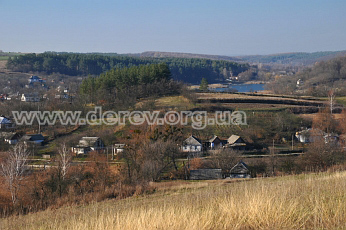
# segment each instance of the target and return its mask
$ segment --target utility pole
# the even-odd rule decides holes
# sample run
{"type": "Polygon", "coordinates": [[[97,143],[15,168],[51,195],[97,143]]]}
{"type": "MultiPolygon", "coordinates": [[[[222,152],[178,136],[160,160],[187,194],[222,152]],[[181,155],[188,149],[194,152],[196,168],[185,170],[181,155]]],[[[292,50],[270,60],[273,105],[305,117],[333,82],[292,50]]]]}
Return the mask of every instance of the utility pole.
{"type": "Polygon", "coordinates": [[[292,135],[292,152],[294,149],[294,135],[292,135]]]}
{"type": "MultiPolygon", "coordinates": [[[[41,131],[41,120],[39,119],[38,121],[39,133],[40,135],[41,131]]],[[[40,107],[38,102],[38,113],[40,111],[40,107]]]]}
{"type": "Polygon", "coordinates": [[[273,138],[273,143],[271,156],[272,170],[272,176],[276,175],[275,174],[275,141],[273,138]]]}
{"type": "Polygon", "coordinates": [[[106,161],[108,162],[108,155],[109,147],[106,147],[106,158],[107,160],[106,161]]]}

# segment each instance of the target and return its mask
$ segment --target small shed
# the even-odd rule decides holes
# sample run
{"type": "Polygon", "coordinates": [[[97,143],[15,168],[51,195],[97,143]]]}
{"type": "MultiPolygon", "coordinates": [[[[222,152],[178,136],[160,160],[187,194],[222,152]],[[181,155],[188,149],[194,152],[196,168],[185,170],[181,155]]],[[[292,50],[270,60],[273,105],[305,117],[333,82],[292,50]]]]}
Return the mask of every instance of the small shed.
{"type": "Polygon", "coordinates": [[[116,154],[124,152],[125,146],[125,144],[114,144],[113,153],[114,154],[116,154]]]}
{"type": "Polygon", "coordinates": [[[231,168],[230,173],[230,178],[249,178],[252,176],[250,176],[248,167],[243,161],[239,161],[235,166],[231,168]]]}
{"type": "Polygon", "coordinates": [[[220,169],[198,169],[194,170],[190,170],[190,179],[193,180],[207,180],[222,179],[222,170],[220,169]]]}

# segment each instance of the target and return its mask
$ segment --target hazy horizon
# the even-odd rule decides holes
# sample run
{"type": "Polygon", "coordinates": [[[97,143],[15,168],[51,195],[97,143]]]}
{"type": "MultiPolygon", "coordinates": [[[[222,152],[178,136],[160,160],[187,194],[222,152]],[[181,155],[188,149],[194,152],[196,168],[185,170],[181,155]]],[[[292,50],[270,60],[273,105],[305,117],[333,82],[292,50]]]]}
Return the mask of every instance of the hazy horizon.
{"type": "Polygon", "coordinates": [[[223,56],[233,57],[248,56],[257,56],[276,55],[284,54],[297,53],[309,53],[328,52],[339,52],[346,51],[346,50],[324,50],[322,51],[304,52],[299,51],[293,52],[272,53],[264,54],[228,54],[230,55],[224,54],[217,54],[197,53],[184,52],[168,51],[155,51],[151,50],[140,52],[127,53],[109,52],[101,52],[97,51],[83,52],[63,51],[47,50],[48,51],[38,52],[27,52],[15,51],[1,50],[0,48],[0,51],[11,53],[21,53],[25,54],[26,53],[41,53],[48,52],[67,53],[78,53],[82,54],[89,53],[96,53],[94,54],[100,53],[104,54],[111,53],[115,53],[121,55],[130,55],[141,54],[147,52],[151,52],[170,53],[193,54],[194,55],[204,55],[223,56]]]}

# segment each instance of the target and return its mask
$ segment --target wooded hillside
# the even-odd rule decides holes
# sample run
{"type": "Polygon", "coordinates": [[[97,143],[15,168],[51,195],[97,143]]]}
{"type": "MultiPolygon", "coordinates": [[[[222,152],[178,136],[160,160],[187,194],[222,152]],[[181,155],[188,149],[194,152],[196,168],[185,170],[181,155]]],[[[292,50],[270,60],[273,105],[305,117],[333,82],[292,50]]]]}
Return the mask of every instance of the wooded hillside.
{"type": "Polygon", "coordinates": [[[165,57],[186,58],[204,58],[214,60],[221,60],[241,62],[254,63],[261,63],[269,65],[273,65],[298,66],[311,66],[316,62],[323,61],[327,61],[334,58],[344,56],[346,55],[346,51],[329,51],[306,53],[308,52],[300,52],[284,53],[264,55],[256,55],[234,56],[215,55],[199,54],[186,53],[170,52],[159,52],[152,51],[136,54],[132,54],[132,56],[139,57],[152,57],[161,58],[165,57]]]}
{"type": "Polygon", "coordinates": [[[43,72],[48,74],[57,73],[73,76],[82,75],[98,75],[112,69],[135,66],[146,64],[167,63],[172,74],[173,80],[183,81],[188,83],[199,84],[203,77],[207,79],[210,83],[222,81],[231,74],[236,75],[249,69],[249,64],[240,64],[228,61],[221,61],[198,58],[144,58],[134,57],[112,54],[111,55],[107,54],[103,55],[99,54],[84,54],[47,52],[40,54],[28,54],[16,57],[9,58],[7,68],[14,71],[27,72],[43,72]]]}
{"type": "Polygon", "coordinates": [[[329,92],[333,89],[338,96],[346,95],[346,57],[340,57],[324,62],[324,61],[317,63],[311,68],[306,69],[300,72],[293,76],[287,76],[279,78],[269,86],[277,93],[282,93],[287,94],[294,93],[317,96],[327,96],[329,92]],[[297,82],[300,78],[300,84],[297,84],[297,82]]]}

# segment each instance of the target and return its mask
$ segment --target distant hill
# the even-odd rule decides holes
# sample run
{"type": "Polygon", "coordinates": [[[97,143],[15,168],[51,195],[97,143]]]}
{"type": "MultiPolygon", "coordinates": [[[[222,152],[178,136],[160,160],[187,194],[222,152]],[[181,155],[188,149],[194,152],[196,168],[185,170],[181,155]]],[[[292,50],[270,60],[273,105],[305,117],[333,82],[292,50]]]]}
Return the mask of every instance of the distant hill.
{"type": "Polygon", "coordinates": [[[136,55],[139,57],[144,57],[161,58],[165,58],[169,57],[176,58],[201,58],[215,60],[235,61],[240,62],[238,61],[243,61],[242,59],[235,57],[225,56],[217,55],[197,54],[188,53],[170,52],[163,52],[148,51],[136,55]]]}
{"type": "Polygon", "coordinates": [[[179,58],[202,58],[214,60],[221,60],[241,62],[252,63],[275,64],[289,65],[298,66],[310,66],[317,62],[322,61],[327,61],[334,58],[339,57],[346,56],[346,50],[342,51],[329,51],[308,53],[304,52],[282,53],[280,54],[262,55],[232,56],[213,55],[199,54],[186,53],[170,52],[163,52],[149,51],[137,54],[126,54],[139,57],[164,58],[170,57],[179,58]]]}
{"type": "Polygon", "coordinates": [[[307,53],[303,52],[285,53],[280,54],[262,55],[256,55],[242,56],[236,57],[244,61],[252,63],[278,64],[291,65],[295,66],[300,65],[309,66],[321,61],[327,61],[332,59],[338,57],[346,56],[346,51],[327,51],[323,52],[319,52],[307,53]]]}

